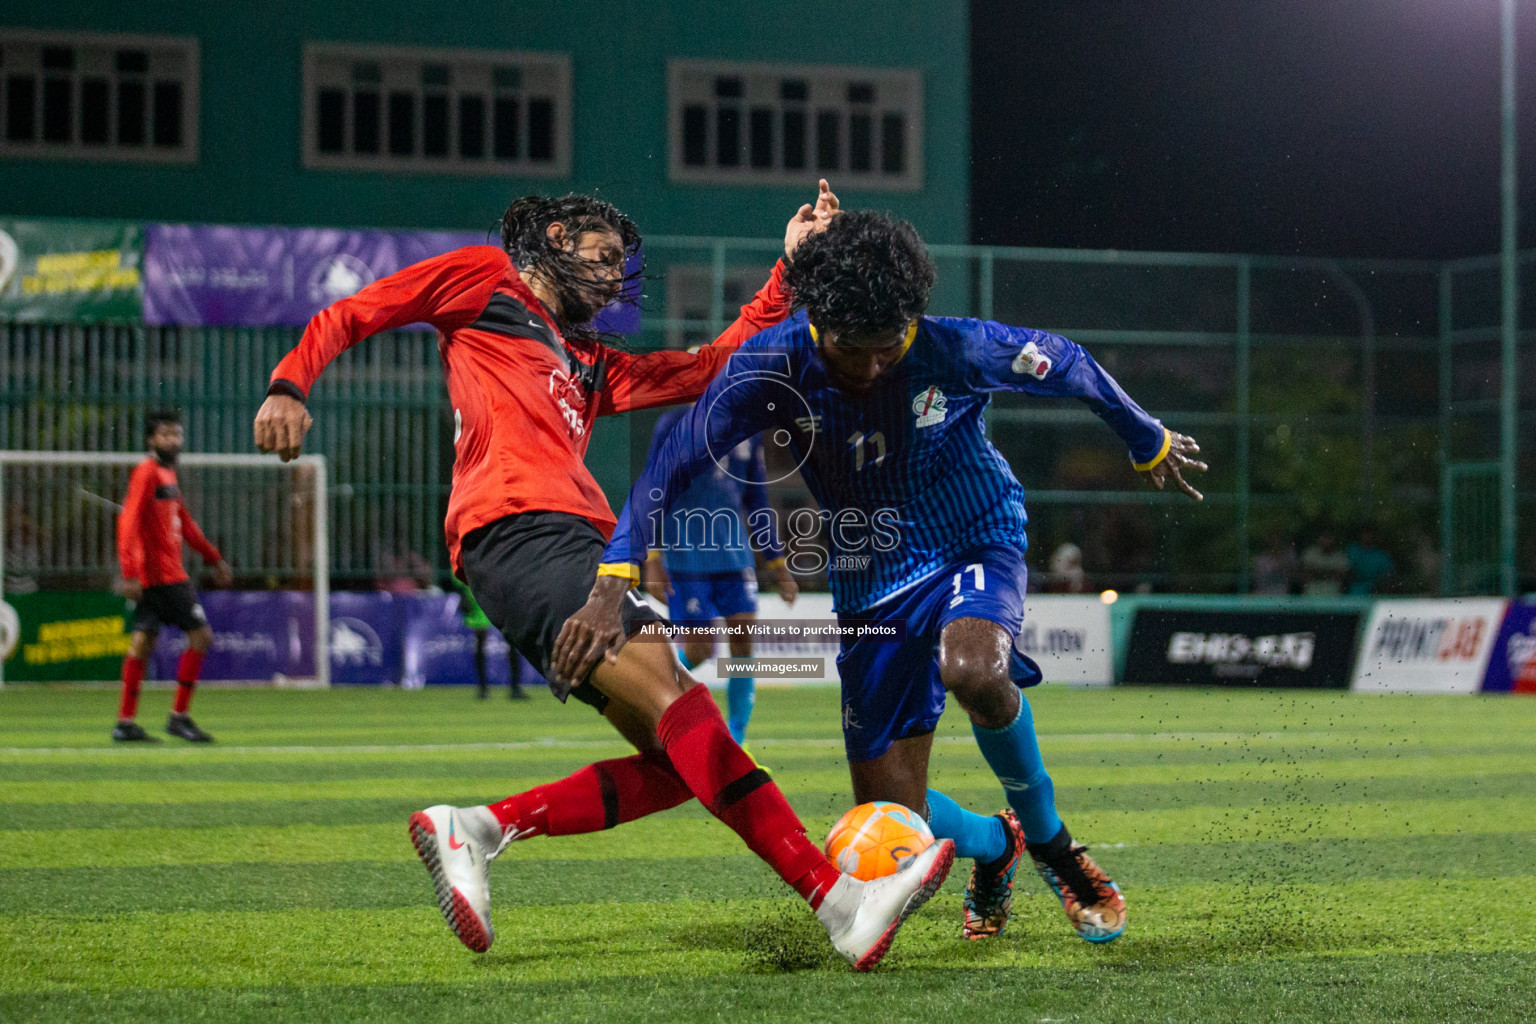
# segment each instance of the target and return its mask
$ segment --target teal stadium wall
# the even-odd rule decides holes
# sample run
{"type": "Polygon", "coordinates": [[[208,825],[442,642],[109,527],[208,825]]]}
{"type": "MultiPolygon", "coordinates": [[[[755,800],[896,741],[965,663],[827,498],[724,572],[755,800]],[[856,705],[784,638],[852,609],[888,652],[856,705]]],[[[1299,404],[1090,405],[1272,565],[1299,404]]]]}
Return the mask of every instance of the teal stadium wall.
{"type": "Polygon", "coordinates": [[[16,216],[98,216],[148,220],[471,229],[490,224],[511,197],[528,192],[602,189],[649,233],[760,236],[777,232],[805,188],[672,184],[667,178],[666,61],[672,57],[920,68],[925,84],[925,188],[915,192],[841,191],[846,205],[881,207],[910,219],[930,242],[967,242],[969,211],[968,4],[960,0],[871,4],[782,0],[771,5],[711,0],[628,3],[585,0],[538,4],[465,0],[451,4],[262,2],[223,4],[184,0],[125,5],[117,0],[55,0],[14,8],[2,21],[18,28],[194,35],[201,46],[201,159],[191,166],[0,158],[0,213],[16,216]],[[511,178],[305,170],[301,158],[301,62],[305,41],[552,51],[572,54],[573,170],[567,178],[511,178]]]}
{"type": "MultiPolygon", "coordinates": [[[[651,235],[777,236],[794,207],[814,194],[814,172],[802,187],[675,184],[668,179],[667,59],[680,58],[914,68],[924,75],[924,188],[909,192],[838,188],[845,207],[877,207],[908,218],[931,243],[965,243],[969,224],[969,5],[963,0],[881,3],[787,0],[766,5],[708,0],[631,3],[584,0],[538,4],[467,0],[450,4],[261,2],[222,4],[183,0],[126,5],[116,0],[56,0],[15,9],[2,21],[23,28],[194,36],[200,45],[200,159],[191,166],[0,157],[0,216],[120,217],[132,220],[476,230],[490,227],[511,198],[527,193],[601,190],[651,235]],[[572,63],[572,159],[569,177],[533,178],[311,170],[302,165],[302,52],[305,41],[548,51],[570,54],[572,63]]],[[[588,463],[617,509],[637,468],[628,416],[602,423],[594,439],[588,463]]],[[[969,299],[970,278],[947,272],[941,284],[951,312],[969,299]]],[[[650,417],[632,425],[648,438],[650,417]]]]}

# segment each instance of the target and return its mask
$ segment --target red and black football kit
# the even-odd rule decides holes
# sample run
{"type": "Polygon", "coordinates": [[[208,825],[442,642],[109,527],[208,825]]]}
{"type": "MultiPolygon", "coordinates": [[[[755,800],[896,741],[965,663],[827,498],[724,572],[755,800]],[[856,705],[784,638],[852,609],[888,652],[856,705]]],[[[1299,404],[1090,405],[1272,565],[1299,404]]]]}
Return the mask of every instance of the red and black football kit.
{"type": "MultiPolygon", "coordinates": [[[[333,305],[313,318],[300,344],[275,369],[269,392],[304,399],[324,366],[338,354],[370,334],[420,321],[436,327],[456,422],[456,460],[445,528],[451,558],[490,620],[548,679],[560,700],[572,694],[602,710],[608,700],[587,680],[572,690],[549,669],[554,642],[565,620],[584,604],[616,518],[583,461],[596,416],[696,400],[743,341],[789,315],[789,297],[782,285],[782,263],[736,321],[716,342],[693,353],[667,351],[634,355],[591,340],[567,340],[501,249],[487,246],[462,249],[409,267],[333,305]]],[[[656,735],[663,749],[595,764],[559,782],[508,798],[490,808],[506,835],[556,834],[610,827],[697,798],[815,908],[840,878],[770,778],[736,744],[706,687],[697,685],[662,713],[656,735]]],[[[643,601],[624,601],[625,629],[659,619],[643,601]]]]}
{"type": "Polygon", "coordinates": [[[190,632],[207,624],[182,561],[182,545],[185,540],[210,566],[222,560],[220,552],[201,532],[182,500],[175,470],[151,456],[134,468],[118,525],[118,550],[123,579],[140,581],[144,593],[134,610],[134,630],[154,634],[165,623],[190,632]]]}
{"type": "MultiPolygon", "coordinates": [[[[429,259],[380,280],[325,309],[312,320],[298,346],[273,371],[269,392],[305,400],[324,367],[340,353],[372,334],[418,322],[434,326],[455,418],[455,462],[445,528],[452,567],[465,578],[488,617],[550,682],[562,700],[569,690],[553,678],[549,663],[554,641],[565,619],[579,609],[596,574],[603,545],[615,526],[615,515],[584,462],[595,417],[696,400],[742,341],[789,315],[789,296],[782,284],[782,262],[721,338],[694,353],[668,350],[634,355],[590,339],[567,339],[501,248],[475,245],[429,259]]],[[[655,615],[644,604],[626,608],[626,624],[632,629],[655,615]]],[[[583,685],[578,695],[592,703],[604,703],[594,689],[583,685]]]]}
{"type": "MultiPolygon", "coordinates": [[[[134,468],[118,524],[118,550],[123,579],[138,581],[144,590],[133,608],[133,630],[154,636],[167,624],[189,633],[207,626],[206,617],[182,561],[182,541],[191,545],[210,566],[223,561],[220,552],[199,529],[182,500],[176,472],[152,456],[134,468]]],[[[122,692],[118,719],[129,722],[135,717],[142,682],[147,667],[145,659],[125,657],[122,669],[122,692]]],[[[188,647],[177,664],[178,689],[173,702],[173,713],[186,714],[205,655],[188,647]]]]}

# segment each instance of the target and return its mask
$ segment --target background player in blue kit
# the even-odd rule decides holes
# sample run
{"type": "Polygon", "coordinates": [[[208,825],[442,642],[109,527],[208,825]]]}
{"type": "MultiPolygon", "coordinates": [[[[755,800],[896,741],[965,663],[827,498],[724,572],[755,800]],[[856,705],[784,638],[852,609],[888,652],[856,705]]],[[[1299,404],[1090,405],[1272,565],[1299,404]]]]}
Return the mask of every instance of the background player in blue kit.
{"type": "MultiPolygon", "coordinates": [[[[799,593],[797,583],[786,567],[768,491],[762,438],[755,436],[741,442],[698,475],[667,508],[667,532],[663,547],[650,553],[642,569],[642,583],[652,596],[668,602],[671,625],[686,628],[680,652],[684,666],[691,671],[714,655],[715,642],[707,630],[718,617],[734,628],[756,621],[758,587],[753,546],[761,548],[767,560],[766,569],[776,574],[779,595],[791,606],[799,593]]],[[[743,743],[755,702],[755,678],[733,674],[727,682],[727,718],[729,730],[738,743],[743,743]]],[[[679,408],[661,415],[653,432],[652,451],[659,447],[687,409],[679,408]]],[[[731,634],[727,645],[731,658],[749,658],[754,654],[751,636],[731,634]]]]}
{"type": "MultiPolygon", "coordinates": [[[[831,585],[840,619],[905,624],[899,641],[844,641],[840,655],[845,743],[856,801],[891,800],[925,810],[935,835],[956,840],[957,854],[977,860],[965,896],[964,934],[971,939],[997,935],[1008,922],[1014,871],[1026,850],[1083,939],[1110,942],[1125,928],[1125,903],[1117,887],[1074,840],[1056,812],[1052,782],[1043,765],[1029,706],[1019,689],[1041,681],[1038,666],[1013,648],[1024,614],[1026,527],[1023,489],[985,434],[984,411],[995,391],[1081,399],[1127,443],[1133,465],[1160,489],[1170,480],[1196,501],[1202,496],[1183,479],[1183,469],[1203,469],[1194,440],[1173,432],[1143,411],[1081,347],[1057,335],[985,321],[923,316],[934,279],[933,265],[912,226],[872,212],[846,213],[797,249],[789,283],[799,313],[748,341],[657,450],[634,487],[603,559],[607,563],[642,562],[651,539],[646,525],[712,456],[763,430],[799,458],[802,477],[827,514],[831,585]],[[978,746],[1005,789],[1009,810],[990,818],[967,811],[927,784],[929,753],[948,691],[969,714],[978,746]]],[[[619,608],[624,580],[600,578],[587,605],[567,622],[556,648],[562,671],[578,674],[620,644],[619,608]]]]}

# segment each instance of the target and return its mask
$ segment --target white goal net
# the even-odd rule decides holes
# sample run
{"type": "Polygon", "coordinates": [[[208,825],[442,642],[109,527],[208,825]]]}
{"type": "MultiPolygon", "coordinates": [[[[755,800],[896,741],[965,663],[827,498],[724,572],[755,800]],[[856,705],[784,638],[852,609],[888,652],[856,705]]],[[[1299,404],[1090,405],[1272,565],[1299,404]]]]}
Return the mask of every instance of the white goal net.
{"type": "MultiPolygon", "coordinates": [[[[326,460],[308,455],[284,464],[272,456],[186,453],[176,464],[180,492],[192,517],[233,568],[236,583],[231,590],[202,590],[202,599],[216,638],[203,674],[207,680],[329,686],[329,549],[326,460]]],[[[128,624],[118,589],[117,519],[132,470],[147,454],[0,450],[0,645],[6,653],[0,680],[115,678],[112,662],[122,657],[128,624]]],[[[186,545],[184,560],[195,586],[203,575],[202,559],[186,545]]]]}

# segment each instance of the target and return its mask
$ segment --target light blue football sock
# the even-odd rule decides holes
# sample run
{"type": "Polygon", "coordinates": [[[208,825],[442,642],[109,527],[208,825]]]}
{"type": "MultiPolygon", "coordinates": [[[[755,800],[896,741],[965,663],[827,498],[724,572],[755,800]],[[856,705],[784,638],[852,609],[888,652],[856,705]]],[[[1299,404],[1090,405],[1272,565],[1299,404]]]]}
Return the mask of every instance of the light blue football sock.
{"type": "Polygon", "coordinates": [[[1053,784],[1044,766],[1034,728],[1031,710],[1027,700],[1020,693],[1020,710],[1014,721],[1003,729],[989,730],[972,724],[973,732],[983,756],[1004,787],[1008,803],[1016,812],[1029,843],[1044,843],[1054,838],[1063,826],[1055,808],[1053,784]]]}
{"type": "Polygon", "coordinates": [[[731,734],[738,744],[743,743],[755,703],[755,681],[753,677],[731,677],[728,681],[727,701],[728,711],[728,727],[731,734]]]}
{"type": "Polygon", "coordinates": [[[698,665],[689,658],[684,649],[680,648],[676,652],[682,665],[687,671],[692,672],[698,665]]]}
{"type": "Polygon", "coordinates": [[[936,837],[952,839],[955,843],[957,857],[970,858],[983,863],[996,860],[1006,854],[1008,840],[1003,822],[997,816],[982,816],[963,808],[945,794],[930,788],[927,792],[928,820],[930,828],[936,837]]]}

